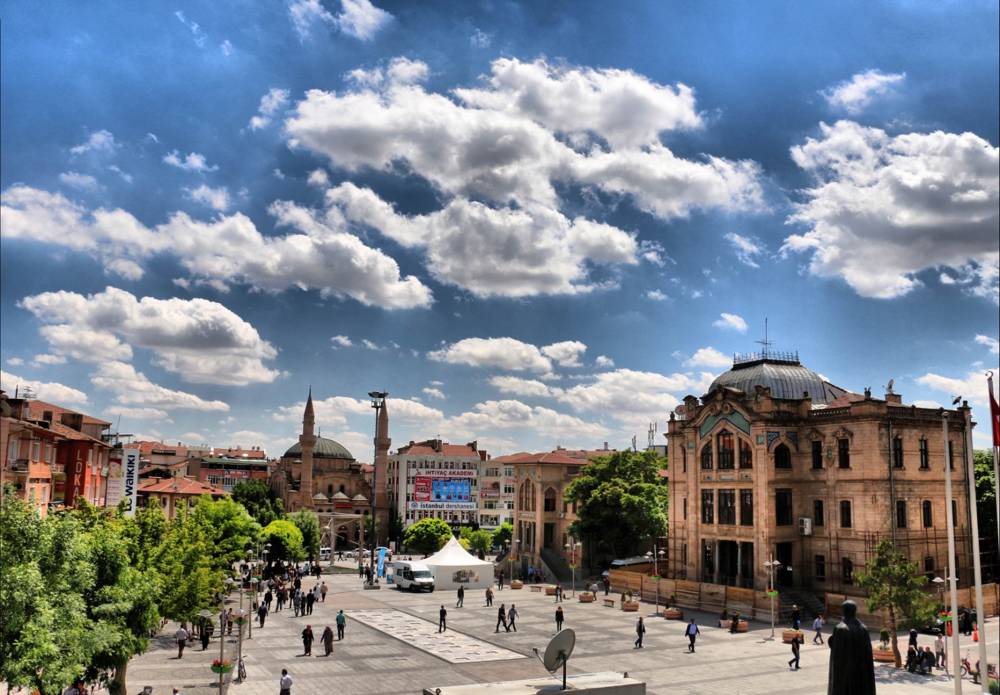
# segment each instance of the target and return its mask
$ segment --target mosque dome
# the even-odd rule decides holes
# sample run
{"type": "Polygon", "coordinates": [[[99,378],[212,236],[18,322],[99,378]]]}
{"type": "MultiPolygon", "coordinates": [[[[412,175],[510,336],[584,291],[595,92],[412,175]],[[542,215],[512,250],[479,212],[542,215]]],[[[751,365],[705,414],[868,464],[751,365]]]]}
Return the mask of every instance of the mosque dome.
{"type": "MultiPolygon", "coordinates": [[[[341,444],[331,439],[321,437],[317,437],[313,450],[313,459],[343,459],[354,460],[353,455],[341,444]]],[[[291,458],[296,459],[301,458],[302,448],[301,443],[296,443],[286,451],[282,458],[291,458]]]]}
{"type": "Polygon", "coordinates": [[[801,364],[796,353],[755,353],[750,355],[736,356],[732,368],[717,377],[710,386],[709,393],[721,387],[736,389],[750,395],[754,395],[756,386],[769,387],[772,398],[794,400],[802,399],[806,393],[815,405],[827,404],[843,394],[847,391],[830,383],[817,373],[801,364]]]}

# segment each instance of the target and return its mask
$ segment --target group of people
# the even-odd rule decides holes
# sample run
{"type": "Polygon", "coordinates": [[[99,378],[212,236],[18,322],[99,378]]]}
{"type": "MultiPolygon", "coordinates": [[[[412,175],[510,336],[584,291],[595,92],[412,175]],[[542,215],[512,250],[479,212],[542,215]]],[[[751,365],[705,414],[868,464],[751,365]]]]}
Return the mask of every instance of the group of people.
{"type": "Polygon", "coordinates": [[[933,675],[933,669],[947,669],[946,653],[944,637],[939,631],[935,638],[933,652],[930,646],[921,647],[918,643],[918,630],[911,628],[909,632],[908,648],[905,663],[905,667],[907,671],[924,675],[933,675]]]}
{"type": "MultiPolygon", "coordinates": [[[[320,638],[324,648],[324,656],[330,656],[333,650],[334,632],[328,624],[324,629],[320,638]]],[[[315,637],[311,625],[307,625],[303,630],[301,634],[305,656],[311,656],[311,650],[315,637]]],[[[337,641],[343,640],[345,631],[346,619],[343,610],[340,610],[336,616],[335,623],[336,625],[337,641]]]]}

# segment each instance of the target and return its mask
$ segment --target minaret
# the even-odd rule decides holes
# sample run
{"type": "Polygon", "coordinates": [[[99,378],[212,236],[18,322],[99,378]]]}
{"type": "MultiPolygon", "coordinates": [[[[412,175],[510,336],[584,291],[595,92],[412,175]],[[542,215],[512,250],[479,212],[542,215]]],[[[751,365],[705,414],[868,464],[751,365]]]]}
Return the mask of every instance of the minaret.
{"type": "Polygon", "coordinates": [[[376,475],[376,485],[375,496],[376,518],[379,524],[379,532],[382,540],[387,539],[389,513],[388,492],[388,457],[391,441],[389,434],[389,422],[386,399],[382,401],[382,406],[379,412],[375,445],[376,454],[374,463],[376,475]]]}
{"type": "Polygon", "coordinates": [[[309,393],[304,413],[302,433],[299,438],[301,449],[301,467],[299,492],[300,508],[311,508],[313,503],[312,499],[313,451],[317,438],[314,434],[314,428],[315,422],[314,409],[310,386],[309,393]]]}

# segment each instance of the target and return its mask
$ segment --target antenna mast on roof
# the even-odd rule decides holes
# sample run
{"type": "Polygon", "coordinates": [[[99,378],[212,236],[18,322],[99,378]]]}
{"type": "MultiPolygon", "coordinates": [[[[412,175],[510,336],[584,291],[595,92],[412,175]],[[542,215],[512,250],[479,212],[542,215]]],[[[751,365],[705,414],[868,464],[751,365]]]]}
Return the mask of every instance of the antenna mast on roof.
{"type": "Polygon", "coordinates": [[[768,319],[769,318],[765,317],[765,336],[763,340],[754,341],[762,345],[762,355],[765,360],[768,356],[768,348],[774,343],[768,339],[768,319]]]}
{"type": "Polygon", "coordinates": [[[657,424],[654,422],[650,422],[647,434],[648,440],[648,448],[652,449],[655,443],[655,437],[657,430],[657,424]]]}

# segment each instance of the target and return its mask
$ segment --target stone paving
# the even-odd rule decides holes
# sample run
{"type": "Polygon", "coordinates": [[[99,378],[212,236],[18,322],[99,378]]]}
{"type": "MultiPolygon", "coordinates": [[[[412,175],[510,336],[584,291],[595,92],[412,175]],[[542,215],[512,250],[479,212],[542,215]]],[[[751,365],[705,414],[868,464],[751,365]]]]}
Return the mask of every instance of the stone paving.
{"type": "MultiPolygon", "coordinates": [[[[243,639],[248,681],[230,684],[229,695],[275,695],[281,668],[287,668],[294,679],[293,695],[418,693],[425,687],[524,679],[547,674],[532,652],[532,647],[543,648],[555,633],[554,598],[522,590],[495,591],[494,607],[486,607],[483,591],[467,591],[464,608],[456,608],[454,591],[415,595],[387,588],[363,592],[357,576],[325,574],[324,579],[331,588],[325,603],[317,603],[313,615],[296,618],[290,610],[271,613],[263,629],[254,629],[253,640],[243,639]],[[509,659],[455,661],[461,650],[437,655],[422,637],[400,635],[373,627],[372,612],[418,620],[432,629],[430,639],[437,637],[437,611],[443,602],[448,610],[448,637],[464,635],[474,647],[507,651],[509,659]],[[349,617],[344,642],[335,642],[332,656],[324,658],[318,638],[311,657],[304,656],[299,633],[309,623],[318,637],[340,608],[349,617]],[[516,603],[520,616],[516,632],[494,632],[498,606],[516,603]]],[[[716,626],[716,617],[692,612],[702,630],[695,655],[687,653],[682,623],[657,618],[653,604],[643,604],[641,612],[648,627],[643,650],[633,648],[637,615],[568,597],[563,604],[567,626],[577,631],[577,644],[569,666],[570,673],[618,671],[646,681],[650,694],[727,693],[732,695],[782,692],[805,695],[826,692],[829,651],[825,645],[812,645],[810,632],[801,651],[801,671],[789,672],[787,662],[791,657],[789,645],[765,641],[770,627],[753,621],[749,633],[732,635],[716,626]]],[[[189,648],[179,662],[171,637],[176,627],[168,624],[149,652],[131,662],[128,693],[138,693],[144,685],[153,685],[154,695],[169,695],[171,686],[183,687],[185,695],[206,695],[217,692],[208,665],[218,654],[218,640],[213,640],[207,653],[189,648]]],[[[952,693],[951,681],[945,676],[923,677],[876,665],[879,694],[952,693]]],[[[987,644],[990,655],[999,653],[997,618],[987,623],[987,644]]],[[[964,638],[959,652],[976,661],[977,650],[970,638],[964,638]]],[[[966,679],[962,692],[978,694],[981,690],[966,679]]],[[[235,634],[226,645],[227,656],[235,652],[235,634]]],[[[921,636],[921,645],[931,640],[921,636]]]]}

